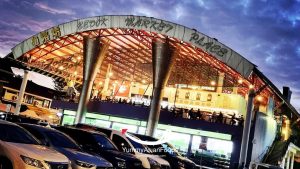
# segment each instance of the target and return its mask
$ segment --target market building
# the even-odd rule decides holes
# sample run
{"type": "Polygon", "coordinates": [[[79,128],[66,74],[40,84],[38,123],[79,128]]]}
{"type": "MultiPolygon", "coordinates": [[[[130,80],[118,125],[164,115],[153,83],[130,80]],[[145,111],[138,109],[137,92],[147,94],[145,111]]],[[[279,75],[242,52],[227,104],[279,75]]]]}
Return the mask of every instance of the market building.
{"type": "MultiPolygon", "coordinates": [[[[101,16],[75,20],[52,27],[29,38],[14,47],[7,57],[23,64],[31,70],[55,78],[57,82],[66,82],[66,99],[51,99],[51,108],[63,109],[62,124],[71,124],[80,122],[117,129],[128,128],[130,132],[159,136],[166,130],[172,130],[173,144],[181,151],[189,155],[204,151],[209,154],[217,154],[229,161],[219,165],[225,167],[251,161],[277,163],[290,169],[300,155],[292,132],[297,125],[299,114],[290,103],[291,93],[287,87],[282,94],[276,87],[255,65],[233,50],[217,40],[190,28],[170,22],[150,17],[127,15],[129,16],[101,16]],[[275,144],[287,144],[284,154],[275,159],[272,154],[275,144]],[[80,96],[74,91],[80,91],[80,96]]],[[[24,79],[18,97],[16,112],[18,114],[18,107],[22,104],[26,83],[24,79]]]]}

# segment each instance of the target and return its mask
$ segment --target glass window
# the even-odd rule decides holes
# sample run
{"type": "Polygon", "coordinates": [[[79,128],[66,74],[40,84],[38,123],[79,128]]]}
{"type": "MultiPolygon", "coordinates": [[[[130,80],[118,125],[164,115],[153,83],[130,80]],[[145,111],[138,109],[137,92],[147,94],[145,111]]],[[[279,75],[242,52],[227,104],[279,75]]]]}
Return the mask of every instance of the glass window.
{"type": "Polygon", "coordinates": [[[75,116],[67,115],[65,114],[63,117],[62,125],[73,125],[74,124],[75,116]]]}
{"type": "Polygon", "coordinates": [[[128,129],[128,132],[136,133],[137,131],[137,129],[138,127],[134,125],[123,124],[121,123],[116,123],[114,122],[112,126],[113,129],[116,130],[121,131],[123,129],[128,129]]]}
{"type": "Polygon", "coordinates": [[[101,148],[108,150],[117,150],[117,149],[113,143],[106,137],[102,135],[98,134],[93,134],[93,136],[96,141],[101,148]]]}
{"type": "Polygon", "coordinates": [[[201,149],[199,149],[201,142],[201,137],[199,136],[193,136],[192,142],[192,146],[191,149],[192,153],[195,153],[201,149]]]}
{"type": "Polygon", "coordinates": [[[46,132],[45,133],[45,134],[52,145],[56,147],[60,147],[74,149],[79,149],[79,148],[75,142],[74,142],[66,136],[63,134],[58,132],[52,131],[48,131],[46,132]]]}
{"type": "Polygon", "coordinates": [[[207,99],[207,101],[212,101],[212,94],[208,94],[207,99]]]}
{"type": "Polygon", "coordinates": [[[18,126],[13,125],[1,124],[0,123],[1,132],[0,136],[0,140],[8,142],[18,143],[29,144],[39,144],[39,142],[28,132],[24,129],[18,126]]]}
{"type": "Polygon", "coordinates": [[[189,99],[190,97],[190,92],[186,92],[185,95],[185,99],[189,99]]]}
{"type": "Polygon", "coordinates": [[[94,125],[98,126],[99,127],[110,128],[111,124],[111,122],[110,121],[100,120],[96,119],[98,120],[96,120],[94,125]]]}
{"type": "Polygon", "coordinates": [[[208,138],[207,145],[207,149],[213,151],[218,154],[222,154],[227,155],[232,153],[233,145],[232,141],[221,140],[212,138],[208,138]]]}
{"type": "Polygon", "coordinates": [[[123,138],[115,134],[114,133],[112,140],[118,148],[119,150],[127,153],[132,153],[134,152],[128,142],[123,138]]]}
{"type": "Polygon", "coordinates": [[[196,98],[196,100],[200,100],[201,98],[201,94],[199,93],[197,93],[196,98]]]}
{"type": "Polygon", "coordinates": [[[145,135],[146,133],[146,127],[139,127],[138,131],[138,135],[139,134],[145,135]]]}
{"type": "MultiPolygon", "coordinates": [[[[169,142],[179,151],[185,153],[187,153],[190,140],[190,136],[189,134],[185,134],[173,132],[172,133],[168,135],[169,140],[167,141],[169,142]]],[[[157,138],[161,138],[166,132],[167,131],[160,130],[156,130],[155,137],[157,138]]]]}

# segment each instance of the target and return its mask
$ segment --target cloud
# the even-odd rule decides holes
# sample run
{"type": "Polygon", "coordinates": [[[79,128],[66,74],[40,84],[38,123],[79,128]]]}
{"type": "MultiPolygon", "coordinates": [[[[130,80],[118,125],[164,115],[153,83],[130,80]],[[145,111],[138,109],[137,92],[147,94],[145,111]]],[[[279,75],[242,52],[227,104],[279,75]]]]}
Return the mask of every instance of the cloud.
{"type": "Polygon", "coordinates": [[[71,10],[65,9],[59,9],[53,8],[44,3],[39,2],[35,2],[37,3],[34,3],[34,7],[35,7],[43,11],[53,14],[58,14],[69,15],[73,15],[76,13],[71,10]]]}

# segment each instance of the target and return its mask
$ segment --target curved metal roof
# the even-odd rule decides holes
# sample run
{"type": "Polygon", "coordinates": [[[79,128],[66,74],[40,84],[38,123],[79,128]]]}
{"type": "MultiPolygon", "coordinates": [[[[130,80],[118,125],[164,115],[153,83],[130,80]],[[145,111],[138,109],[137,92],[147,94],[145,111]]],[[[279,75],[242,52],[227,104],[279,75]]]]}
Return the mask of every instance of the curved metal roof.
{"type": "Polygon", "coordinates": [[[150,17],[126,15],[127,16],[99,16],[76,20],[58,25],[37,34],[29,38],[17,45],[12,49],[13,54],[16,59],[38,47],[45,45],[54,40],[59,40],[67,36],[83,33],[87,31],[106,29],[120,29],[143,30],[151,33],[163,35],[172,38],[174,38],[185,43],[192,45],[204,51],[218,60],[224,63],[240,74],[245,78],[248,78],[252,72],[255,65],[230,48],[214,39],[193,29],[188,28],[184,26],[163,20],[150,17]]]}

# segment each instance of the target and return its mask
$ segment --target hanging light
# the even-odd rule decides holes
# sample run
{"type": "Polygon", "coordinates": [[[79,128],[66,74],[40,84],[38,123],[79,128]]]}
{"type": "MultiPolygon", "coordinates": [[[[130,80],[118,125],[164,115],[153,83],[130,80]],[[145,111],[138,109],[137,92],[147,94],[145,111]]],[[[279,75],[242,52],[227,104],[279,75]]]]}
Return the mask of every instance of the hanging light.
{"type": "Polygon", "coordinates": [[[261,102],[262,100],[263,102],[263,97],[262,96],[258,96],[257,99],[257,100],[261,102]]]}
{"type": "Polygon", "coordinates": [[[254,87],[254,85],[250,84],[249,87],[251,89],[255,88],[254,87]]]}
{"type": "Polygon", "coordinates": [[[108,74],[109,76],[110,77],[114,74],[111,72],[108,74]]]}
{"type": "Polygon", "coordinates": [[[146,80],[142,80],[142,83],[145,84],[146,82],[146,80]]]}
{"type": "Polygon", "coordinates": [[[213,87],[214,85],[215,87],[216,83],[215,81],[211,81],[210,83],[213,87]]]}
{"type": "Polygon", "coordinates": [[[62,70],[65,68],[63,66],[58,66],[60,67],[57,69],[62,70]]]}
{"type": "Polygon", "coordinates": [[[238,81],[239,84],[242,84],[243,82],[242,78],[241,80],[240,78],[238,81]]]}
{"type": "Polygon", "coordinates": [[[79,73],[76,71],[75,70],[74,75],[77,75],[79,73]]]}
{"type": "Polygon", "coordinates": [[[101,80],[99,83],[100,87],[103,83],[101,80]]]}

